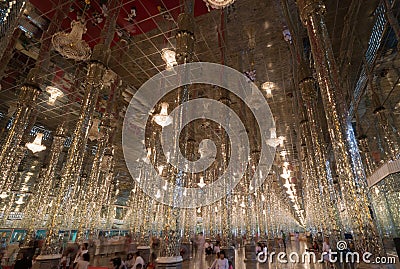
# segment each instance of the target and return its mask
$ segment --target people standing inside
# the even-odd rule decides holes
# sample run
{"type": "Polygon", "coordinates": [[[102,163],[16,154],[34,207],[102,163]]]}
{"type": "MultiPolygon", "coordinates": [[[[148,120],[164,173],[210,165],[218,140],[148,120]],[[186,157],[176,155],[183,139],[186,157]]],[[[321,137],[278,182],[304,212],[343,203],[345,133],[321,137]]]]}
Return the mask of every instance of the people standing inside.
{"type": "Polygon", "coordinates": [[[86,253],[88,253],[88,243],[83,243],[82,245],[81,243],[80,249],[79,249],[77,254],[76,254],[73,264],[73,268],[76,268],[76,264],[77,264],[79,260],[83,259],[82,255],[86,253]]]}
{"type": "Polygon", "coordinates": [[[282,229],[281,232],[283,244],[284,249],[286,250],[286,235],[283,231],[282,229]]]}
{"type": "Polygon", "coordinates": [[[16,269],[30,269],[32,267],[32,263],[23,253],[19,253],[17,257],[17,259],[13,268],[16,269]]]}
{"type": "Polygon", "coordinates": [[[215,253],[219,253],[220,251],[220,243],[221,242],[217,241],[213,249],[214,254],[215,253]]]}
{"type": "Polygon", "coordinates": [[[331,248],[329,242],[329,238],[327,237],[325,237],[322,248],[323,259],[327,267],[325,268],[333,268],[333,264],[331,262],[331,248]]]}
{"type": "Polygon", "coordinates": [[[133,268],[133,267],[135,263],[134,255],[131,253],[129,253],[128,252],[127,257],[124,263],[125,263],[125,266],[129,269],[133,268]]]}
{"type": "Polygon", "coordinates": [[[216,265],[219,258],[219,254],[221,254],[219,252],[215,254],[215,259],[211,265],[209,269],[214,269],[216,265]]]}
{"type": "Polygon", "coordinates": [[[145,263],[143,258],[140,256],[140,252],[138,251],[134,253],[134,257],[135,261],[133,268],[136,268],[138,264],[141,264],[144,268],[145,263]]]}
{"type": "Polygon", "coordinates": [[[111,260],[112,262],[113,269],[127,269],[127,268],[120,257],[117,257],[111,260]]]}
{"type": "Polygon", "coordinates": [[[210,269],[229,269],[229,264],[228,259],[225,258],[225,254],[224,251],[221,251],[219,254],[217,259],[215,260],[210,269]]]}
{"type": "Polygon", "coordinates": [[[204,248],[205,240],[203,232],[200,232],[198,235],[196,242],[197,246],[197,254],[201,254],[199,255],[198,255],[200,258],[204,251],[204,248]]]}
{"type": "Polygon", "coordinates": [[[89,253],[84,253],[83,255],[82,253],[82,257],[77,263],[75,269],[88,269],[90,258],[90,257],[89,253]]]}

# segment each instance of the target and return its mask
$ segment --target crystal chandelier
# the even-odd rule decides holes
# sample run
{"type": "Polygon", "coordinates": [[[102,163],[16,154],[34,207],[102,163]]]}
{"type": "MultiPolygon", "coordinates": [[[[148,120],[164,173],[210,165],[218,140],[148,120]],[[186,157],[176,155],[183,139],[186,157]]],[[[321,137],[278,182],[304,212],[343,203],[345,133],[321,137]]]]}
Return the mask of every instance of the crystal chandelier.
{"type": "Polygon", "coordinates": [[[272,96],[272,90],[276,88],[275,83],[267,81],[268,82],[264,82],[261,86],[262,89],[266,92],[266,96],[267,98],[271,98],[272,96]]]}
{"type": "Polygon", "coordinates": [[[26,143],[25,146],[34,153],[36,153],[42,151],[46,149],[46,146],[42,145],[42,143],[43,133],[37,133],[37,134],[33,142],[31,143],[26,143]]]}
{"type": "Polygon", "coordinates": [[[204,179],[203,177],[200,177],[200,182],[196,184],[201,188],[204,188],[202,187],[206,186],[206,182],[205,184],[204,179]]]}
{"type": "Polygon", "coordinates": [[[47,103],[50,105],[54,105],[57,98],[63,96],[63,92],[59,89],[57,87],[49,86],[47,87],[46,88],[46,93],[47,91],[50,95],[47,103]]]}
{"type": "Polygon", "coordinates": [[[173,66],[177,65],[176,56],[176,55],[175,51],[168,49],[163,49],[161,53],[161,56],[164,61],[166,65],[166,70],[170,70],[174,67],[173,66]]]}
{"type": "Polygon", "coordinates": [[[82,39],[82,35],[86,32],[86,28],[84,24],[80,21],[73,21],[71,24],[72,29],[70,33],[60,32],[53,35],[52,40],[53,45],[56,51],[66,58],[71,59],[77,60],[77,61],[90,59],[89,58],[91,54],[91,50],[88,44],[82,39]]]}
{"type": "Polygon", "coordinates": [[[161,109],[160,114],[155,115],[153,118],[155,122],[159,125],[163,127],[170,125],[172,122],[172,117],[168,115],[168,103],[162,103],[161,105],[161,109]]]}
{"type": "Polygon", "coordinates": [[[222,9],[234,3],[235,0],[204,0],[206,4],[208,7],[212,7],[214,9],[222,9]]]}

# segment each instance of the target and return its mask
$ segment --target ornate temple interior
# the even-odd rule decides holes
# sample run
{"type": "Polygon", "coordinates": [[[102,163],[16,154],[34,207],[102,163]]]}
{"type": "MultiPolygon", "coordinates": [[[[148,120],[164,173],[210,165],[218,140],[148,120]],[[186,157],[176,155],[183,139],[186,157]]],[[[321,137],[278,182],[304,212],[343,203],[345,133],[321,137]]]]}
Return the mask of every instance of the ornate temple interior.
{"type": "Polygon", "coordinates": [[[170,268],[177,269],[348,268],[377,268],[379,258],[379,268],[400,268],[400,57],[400,2],[395,0],[12,0],[0,0],[0,269],[170,268]],[[322,260],[311,263],[262,259],[277,252],[316,253],[322,260]],[[331,261],[322,252],[360,253],[361,261],[331,261]],[[371,254],[372,264],[364,259],[365,253],[371,254]]]}

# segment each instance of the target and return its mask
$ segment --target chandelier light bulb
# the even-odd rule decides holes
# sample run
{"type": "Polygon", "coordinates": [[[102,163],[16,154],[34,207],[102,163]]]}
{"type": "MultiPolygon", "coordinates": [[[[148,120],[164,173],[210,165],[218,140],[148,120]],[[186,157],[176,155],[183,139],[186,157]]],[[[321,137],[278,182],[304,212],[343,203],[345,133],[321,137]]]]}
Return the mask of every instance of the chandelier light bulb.
{"type": "Polygon", "coordinates": [[[46,88],[46,93],[47,91],[50,95],[47,103],[50,105],[54,105],[57,98],[63,96],[63,92],[59,89],[57,87],[49,86],[47,87],[46,88]]]}
{"type": "Polygon", "coordinates": [[[42,145],[42,143],[43,133],[37,133],[37,134],[33,142],[31,143],[26,143],[25,146],[34,153],[40,152],[46,149],[46,146],[42,145]]]}
{"type": "Polygon", "coordinates": [[[161,56],[164,61],[166,65],[166,70],[170,70],[174,67],[173,66],[177,65],[176,56],[176,52],[170,49],[163,49],[161,53],[161,56]]]}
{"type": "Polygon", "coordinates": [[[267,98],[271,98],[272,96],[272,90],[276,88],[276,87],[275,83],[268,81],[266,82],[264,82],[261,86],[262,89],[266,92],[266,96],[267,98]]]}
{"type": "Polygon", "coordinates": [[[207,185],[204,183],[204,178],[202,177],[200,177],[200,182],[196,184],[201,188],[202,188],[207,185]]]}
{"type": "Polygon", "coordinates": [[[169,104],[167,103],[162,103],[161,105],[161,109],[160,114],[155,115],[153,118],[154,121],[159,125],[163,127],[170,125],[172,122],[172,117],[168,115],[168,108],[169,104]]]}
{"type": "Polygon", "coordinates": [[[8,196],[9,195],[5,192],[3,192],[0,194],[0,198],[3,199],[7,198],[8,196]]]}
{"type": "Polygon", "coordinates": [[[200,206],[197,210],[197,213],[201,213],[201,209],[200,206]]]}

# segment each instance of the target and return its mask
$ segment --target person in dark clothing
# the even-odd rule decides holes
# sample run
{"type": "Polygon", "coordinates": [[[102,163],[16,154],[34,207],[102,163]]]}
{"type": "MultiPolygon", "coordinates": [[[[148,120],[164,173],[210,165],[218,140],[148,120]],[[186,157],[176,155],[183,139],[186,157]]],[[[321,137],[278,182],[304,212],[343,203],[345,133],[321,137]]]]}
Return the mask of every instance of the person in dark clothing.
{"type": "Polygon", "coordinates": [[[27,258],[26,256],[21,253],[20,252],[14,266],[14,269],[28,269],[32,268],[32,261],[27,258]]]}

